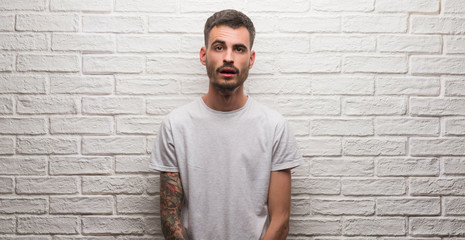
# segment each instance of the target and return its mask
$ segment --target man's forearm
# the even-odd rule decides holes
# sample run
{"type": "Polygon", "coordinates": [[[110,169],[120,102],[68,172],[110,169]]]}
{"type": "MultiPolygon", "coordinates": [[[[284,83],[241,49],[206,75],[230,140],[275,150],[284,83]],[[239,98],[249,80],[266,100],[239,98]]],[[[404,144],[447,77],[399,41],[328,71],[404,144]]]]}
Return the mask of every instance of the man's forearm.
{"type": "Polygon", "coordinates": [[[184,198],[182,186],[180,178],[178,173],[164,172],[160,174],[160,214],[161,216],[162,230],[166,240],[184,240],[188,239],[184,229],[183,228],[181,222],[181,211],[184,198]]]}
{"type": "Polygon", "coordinates": [[[264,240],[285,240],[288,234],[289,230],[289,222],[288,218],[286,219],[275,219],[273,222],[273,219],[272,219],[268,229],[267,230],[263,239],[264,240]]]}

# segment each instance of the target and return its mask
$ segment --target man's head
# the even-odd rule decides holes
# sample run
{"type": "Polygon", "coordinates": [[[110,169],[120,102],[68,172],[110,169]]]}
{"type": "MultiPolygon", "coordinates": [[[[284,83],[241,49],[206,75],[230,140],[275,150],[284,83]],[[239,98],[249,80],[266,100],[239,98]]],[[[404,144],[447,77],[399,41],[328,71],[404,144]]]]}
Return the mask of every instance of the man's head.
{"type": "Polygon", "coordinates": [[[236,29],[240,27],[244,27],[248,30],[249,34],[250,42],[250,49],[252,48],[255,36],[255,29],[253,23],[248,16],[239,11],[231,9],[226,9],[228,10],[223,10],[215,13],[207,19],[204,29],[204,36],[205,46],[208,47],[209,35],[213,27],[222,25],[227,26],[231,28],[236,29]]]}
{"type": "Polygon", "coordinates": [[[210,81],[210,85],[225,94],[229,94],[241,88],[248,76],[248,70],[253,67],[255,56],[255,52],[251,50],[255,33],[253,24],[249,18],[242,13],[234,10],[223,10],[212,15],[206,22],[204,31],[205,35],[205,46],[200,49],[200,62],[207,67],[207,71],[210,81]]]}

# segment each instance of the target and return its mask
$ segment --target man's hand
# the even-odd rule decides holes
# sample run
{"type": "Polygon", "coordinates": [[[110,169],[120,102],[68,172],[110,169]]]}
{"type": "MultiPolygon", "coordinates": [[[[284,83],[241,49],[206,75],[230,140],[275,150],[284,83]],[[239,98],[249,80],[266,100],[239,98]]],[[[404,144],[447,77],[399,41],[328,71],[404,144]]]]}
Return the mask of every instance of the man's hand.
{"type": "Polygon", "coordinates": [[[270,225],[264,236],[263,240],[285,240],[287,236],[289,229],[290,206],[291,200],[291,173],[289,168],[284,170],[276,171],[271,172],[270,181],[269,191],[268,196],[268,207],[271,220],[270,225]]]}
{"type": "Polygon", "coordinates": [[[179,173],[175,172],[160,172],[160,206],[161,218],[162,230],[166,240],[184,240],[188,239],[184,229],[183,228],[181,222],[181,211],[184,199],[183,190],[179,173]]]}

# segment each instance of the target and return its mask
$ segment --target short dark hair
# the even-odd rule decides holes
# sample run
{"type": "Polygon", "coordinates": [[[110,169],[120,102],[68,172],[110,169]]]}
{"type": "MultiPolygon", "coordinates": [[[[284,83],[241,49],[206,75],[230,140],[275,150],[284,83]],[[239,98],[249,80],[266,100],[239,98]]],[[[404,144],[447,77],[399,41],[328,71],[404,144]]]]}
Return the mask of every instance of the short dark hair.
{"type": "Polygon", "coordinates": [[[224,25],[236,29],[240,27],[246,27],[249,33],[250,41],[250,47],[252,48],[255,36],[255,30],[252,20],[243,13],[239,11],[231,9],[227,9],[215,13],[207,19],[204,29],[204,36],[205,46],[209,45],[208,44],[209,35],[213,27],[224,25]]]}

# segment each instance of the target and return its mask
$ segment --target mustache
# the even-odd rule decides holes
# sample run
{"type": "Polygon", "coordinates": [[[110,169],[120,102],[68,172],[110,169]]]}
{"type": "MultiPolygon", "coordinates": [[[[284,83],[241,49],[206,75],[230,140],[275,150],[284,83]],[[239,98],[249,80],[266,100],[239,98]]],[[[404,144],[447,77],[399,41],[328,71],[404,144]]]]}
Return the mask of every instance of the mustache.
{"type": "Polygon", "coordinates": [[[236,72],[236,74],[239,74],[239,69],[234,66],[234,65],[230,63],[227,63],[217,68],[216,71],[218,73],[224,68],[228,67],[229,68],[233,68],[236,72]]]}

